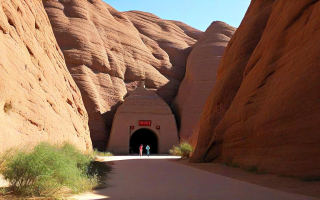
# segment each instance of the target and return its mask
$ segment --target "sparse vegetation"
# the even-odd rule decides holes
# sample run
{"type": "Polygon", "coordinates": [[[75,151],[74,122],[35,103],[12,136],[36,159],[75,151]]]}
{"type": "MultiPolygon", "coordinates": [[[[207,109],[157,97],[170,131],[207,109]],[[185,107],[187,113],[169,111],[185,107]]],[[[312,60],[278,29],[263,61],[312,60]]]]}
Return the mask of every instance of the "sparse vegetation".
{"type": "Polygon", "coordinates": [[[110,171],[110,168],[102,170],[107,165],[104,163],[99,164],[93,161],[93,155],[87,155],[82,153],[73,146],[69,144],[57,145],[51,145],[47,143],[41,143],[35,147],[33,151],[19,151],[7,161],[5,166],[2,172],[4,176],[10,183],[13,189],[13,193],[20,196],[37,196],[54,197],[63,196],[74,193],[78,193],[90,190],[100,185],[102,181],[102,177],[106,172],[110,171]]]}
{"type": "Polygon", "coordinates": [[[103,157],[104,156],[113,156],[113,153],[109,152],[103,152],[99,151],[96,149],[95,149],[92,154],[94,157],[99,156],[103,157]]]}
{"type": "Polygon", "coordinates": [[[229,167],[240,168],[240,166],[238,164],[234,163],[224,163],[224,165],[229,167]]]}
{"type": "Polygon", "coordinates": [[[5,113],[6,113],[12,109],[12,105],[11,102],[9,103],[5,103],[4,108],[3,108],[5,113]]]}
{"type": "Polygon", "coordinates": [[[307,182],[311,182],[320,181],[320,176],[304,176],[306,177],[301,177],[300,180],[307,182]]]}
{"type": "Polygon", "coordinates": [[[253,167],[245,168],[248,172],[255,173],[257,174],[258,172],[258,168],[255,166],[251,166],[253,167]]]}
{"type": "Polygon", "coordinates": [[[0,175],[5,169],[6,165],[12,158],[14,154],[15,150],[12,148],[7,150],[2,154],[0,156],[0,175]]]}
{"type": "Polygon", "coordinates": [[[236,168],[240,168],[247,171],[251,173],[258,174],[264,174],[264,172],[257,170],[259,169],[255,166],[247,167],[237,165],[239,164],[233,163],[223,163],[223,165],[230,167],[236,168]]]}
{"type": "Polygon", "coordinates": [[[0,188],[0,195],[5,195],[7,192],[7,188],[0,188]]]}
{"type": "Polygon", "coordinates": [[[171,155],[175,155],[180,156],[183,158],[188,158],[190,157],[190,153],[194,152],[193,151],[193,147],[187,142],[180,142],[182,143],[178,146],[173,146],[173,150],[172,148],[169,152],[171,155]]]}

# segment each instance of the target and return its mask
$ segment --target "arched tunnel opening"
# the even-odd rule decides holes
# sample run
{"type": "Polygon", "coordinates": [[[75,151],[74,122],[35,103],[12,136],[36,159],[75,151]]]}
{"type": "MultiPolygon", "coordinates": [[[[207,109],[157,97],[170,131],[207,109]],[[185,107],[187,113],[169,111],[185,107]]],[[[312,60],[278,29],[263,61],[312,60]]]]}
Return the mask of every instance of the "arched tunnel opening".
{"type": "Polygon", "coordinates": [[[148,129],[139,129],[133,133],[130,139],[129,153],[132,154],[139,154],[139,148],[142,143],[143,147],[143,153],[146,153],[146,146],[149,145],[150,147],[150,154],[157,154],[158,152],[158,139],[155,133],[152,131],[148,129]]]}

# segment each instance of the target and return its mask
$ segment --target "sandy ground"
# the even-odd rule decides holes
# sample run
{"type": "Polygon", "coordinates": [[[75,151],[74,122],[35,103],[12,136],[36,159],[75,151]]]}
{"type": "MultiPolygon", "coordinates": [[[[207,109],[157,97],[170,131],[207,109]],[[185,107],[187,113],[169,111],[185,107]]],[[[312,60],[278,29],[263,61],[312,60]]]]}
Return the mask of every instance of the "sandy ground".
{"type": "MultiPolygon", "coordinates": [[[[125,199],[137,199],[141,200],[148,199],[154,200],[161,199],[169,200],[178,199],[182,199],[186,200],[191,199],[202,200],[200,199],[221,200],[245,199],[274,200],[287,200],[320,199],[320,182],[306,182],[291,178],[278,177],[274,175],[266,174],[258,174],[250,173],[241,169],[229,167],[215,163],[190,163],[186,160],[179,160],[179,157],[167,156],[145,156],[141,157],[137,156],[115,156],[111,157],[101,157],[98,159],[113,163],[114,169],[109,175],[107,179],[108,187],[103,189],[71,197],[70,199],[101,199],[99,200],[114,199],[118,200],[125,199]]],[[[0,187],[5,187],[9,184],[0,176],[0,187]]]]}
{"type": "Polygon", "coordinates": [[[269,174],[257,174],[248,172],[242,169],[224,166],[223,164],[215,163],[189,163],[188,160],[181,160],[177,161],[173,161],[176,163],[181,164],[202,170],[213,173],[228,177],[239,180],[258,185],[286,192],[299,194],[316,197],[320,199],[320,181],[310,182],[302,181],[298,179],[293,178],[281,177],[275,175],[269,174]]]}
{"type": "Polygon", "coordinates": [[[5,180],[1,174],[0,175],[0,187],[8,187],[9,185],[9,183],[5,180]]]}
{"type": "MultiPolygon", "coordinates": [[[[98,199],[133,200],[137,199],[142,200],[177,200],[181,199],[186,200],[204,200],[208,199],[213,200],[239,200],[243,199],[248,200],[296,200],[319,199],[313,197],[290,193],[291,178],[288,185],[281,183],[282,178],[278,186],[286,186],[281,191],[270,188],[264,187],[270,185],[273,179],[264,175],[255,174],[251,174],[242,170],[223,166],[225,168],[212,168],[208,166],[194,166],[194,164],[188,164],[186,161],[168,160],[168,158],[152,157],[145,157],[121,156],[123,157],[114,156],[105,159],[114,163],[114,169],[107,179],[108,187],[90,193],[74,196],[73,199],[98,199]],[[260,184],[266,181],[268,184],[260,184]]],[[[303,189],[308,189],[308,186],[303,189]]]]}

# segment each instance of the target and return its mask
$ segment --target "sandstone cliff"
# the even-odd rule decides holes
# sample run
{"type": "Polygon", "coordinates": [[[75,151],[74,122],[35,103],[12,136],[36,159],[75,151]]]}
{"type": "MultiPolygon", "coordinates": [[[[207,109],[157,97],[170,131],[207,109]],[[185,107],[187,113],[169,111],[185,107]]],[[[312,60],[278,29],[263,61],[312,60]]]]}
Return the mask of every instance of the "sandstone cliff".
{"type": "Polygon", "coordinates": [[[177,116],[179,127],[179,135],[181,140],[189,140],[191,136],[191,144],[195,147],[198,134],[197,127],[205,102],[214,86],[216,80],[217,72],[223,52],[235,30],[235,28],[223,22],[213,22],[197,42],[194,47],[188,58],[185,76],[181,84],[177,95],[171,106],[177,116]]]}
{"type": "Polygon", "coordinates": [[[141,78],[146,78],[146,87],[153,90],[170,105],[177,92],[185,72],[186,60],[195,42],[194,35],[201,35],[201,31],[195,30],[184,25],[182,29],[173,22],[161,19],[153,14],[135,11],[122,13],[100,0],[67,0],[61,1],[43,0],[45,8],[50,20],[59,45],[65,57],[67,66],[78,86],[83,96],[84,103],[89,115],[89,126],[94,147],[105,149],[114,114],[127,92],[133,90],[141,78]]]}
{"type": "Polygon", "coordinates": [[[1,129],[0,136],[0,152],[8,148],[13,147],[33,146],[42,141],[59,142],[68,141],[75,144],[83,150],[91,150],[92,146],[89,134],[88,121],[87,113],[83,104],[80,92],[70,74],[65,64],[63,55],[59,48],[53,33],[50,23],[43,6],[42,2],[37,0],[13,0],[9,1],[1,1],[0,16],[0,106],[0,125],[1,129]]]}
{"type": "Polygon", "coordinates": [[[235,33],[229,43],[221,61],[216,84],[206,103],[200,122],[200,131],[196,150],[191,160],[218,161],[226,163],[234,163],[246,168],[278,174],[312,178],[320,175],[320,136],[319,132],[320,118],[320,80],[319,64],[320,40],[320,2],[316,0],[294,1],[256,1],[252,2],[240,26],[235,33]]]}

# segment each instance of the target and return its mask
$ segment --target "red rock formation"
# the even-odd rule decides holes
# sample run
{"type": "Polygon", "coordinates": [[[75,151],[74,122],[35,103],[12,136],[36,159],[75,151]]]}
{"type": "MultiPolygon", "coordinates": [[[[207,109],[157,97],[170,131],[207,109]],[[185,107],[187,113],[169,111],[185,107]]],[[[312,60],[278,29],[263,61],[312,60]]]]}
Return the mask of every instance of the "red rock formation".
{"type": "Polygon", "coordinates": [[[0,152],[11,147],[21,147],[25,146],[30,147],[35,145],[41,141],[47,141],[55,143],[59,142],[68,141],[75,144],[83,150],[90,150],[92,145],[89,134],[88,121],[87,113],[84,107],[80,93],[65,64],[63,55],[59,48],[51,28],[49,20],[45,12],[42,2],[37,0],[13,0],[9,1],[1,1],[0,14],[0,108],[0,152]]]}
{"type": "Polygon", "coordinates": [[[191,142],[194,147],[196,144],[198,133],[196,127],[199,121],[205,102],[214,86],[216,81],[217,71],[223,52],[235,30],[235,28],[223,22],[213,22],[197,42],[188,58],[185,77],[181,84],[177,95],[171,106],[175,112],[180,125],[179,134],[181,140],[189,140],[192,134],[191,142]]]}
{"type": "Polygon", "coordinates": [[[200,39],[200,38],[204,33],[200,31],[199,30],[189,26],[189,25],[186,24],[182,22],[173,20],[168,20],[173,23],[184,31],[185,34],[192,38],[196,40],[200,39]]]}
{"type": "MultiPolygon", "coordinates": [[[[45,8],[50,20],[59,45],[63,51],[69,71],[74,78],[83,95],[84,103],[89,115],[89,125],[94,146],[103,149],[106,145],[113,117],[118,106],[122,101],[127,92],[126,88],[134,89],[132,82],[138,81],[142,78],[146,78],[146,87],[155,90],[169,105],[173,99],[184,76],[187,57],[196,40],[190,37],[180,28],[172,22],[161,19],[151,14],[136,11],[121,13],[102,1],[67,0],[63,1],[43,0],[45,8]]],[[[198,32],[193,29],[194,34],[198,32]]]]}
{"type": "Polygon", "coordinates": [[[217,82],[206,104],[201,118],[198,144],[192,160],[218,161],[238,164],[242,167],[278,174],[312,178],[320,175],[320,136],[319,132],[320,118],[320,95],[319,91],[320,85],[319,61],[320,43],[320,14],[319,16],[320,2],[315,0],[295,1],[256,1],[252,2],[240,26],[230,41],[224,54],[219,68],[217,82]]]}
{"type": "MultiPolygon", "coordinates": [[[[161,88],[156,88],[159,95],[170,105],[176,94],[180,84],[184,77],[187,59],[196,40],[187,35],[184,30],[179,27],[172,22],[167,20],[164,20],[150,13],[134,11],[124,13],[133,24],[137,30],[138,30],[143,41],[150,49],[154,57],[161,61],[160,65],[155,66],[158,71],[169,79],[169,83],[165,86],[161,88]]],[[[200,30],[193,29],[198,35],[202,34],[200,30]]],[[[185,25],[185,29],[190,26],[185,25]]],[[[155,76],[152,80],[156,80],[155,76]]]]}

